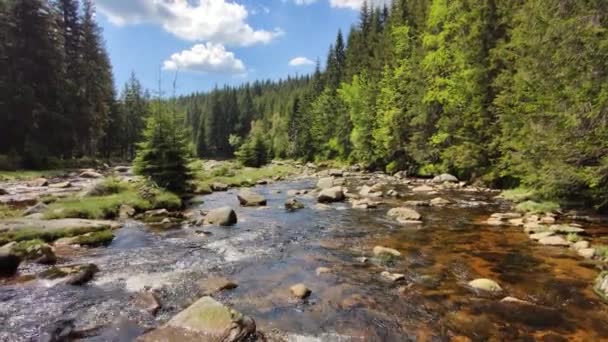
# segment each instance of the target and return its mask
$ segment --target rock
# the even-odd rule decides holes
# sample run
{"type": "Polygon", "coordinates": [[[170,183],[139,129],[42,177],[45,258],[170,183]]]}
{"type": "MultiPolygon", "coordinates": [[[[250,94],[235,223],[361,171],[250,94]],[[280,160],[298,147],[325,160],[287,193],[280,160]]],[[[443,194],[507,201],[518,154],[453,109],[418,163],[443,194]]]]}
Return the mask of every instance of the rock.
{"type": "Polygon", "coordinates": [[[586,249],[590,247],[590,245],[589,241],[583,240],[582,240],[575,243],[570,247],[576,250],[586,249]]]}
{"type": "Polygon", "coordinates": [[[526,301],[513,297],[507,296],[500,300],[500,302],[506,303],[504,302],[511,303],[515,303],[529,305],[534,305],[533,303],[526,301]]]}
{"type": "Polygon", "coordinates": [[[26,242],[16,243],[12,249],[12,252],[16,254],[23,260],[32,261],[37,263],[46,265],[55,264],[57,260],[57,258],[51,246],[43,242],[37,243],[32,241],[26,242]]]}
{"type": "Polygon", "coordinates": [[[64,182],[56,183],[48,185],[49,188],[59,189],[63,189],[70,188],[72,185],[72,183],[68,181],[64,182]]]}
{"type": "Polygon", "coordinates": [[[327,273],[331,273],[331,269],[326,267],[318,267],[315,272],[317,276],[320,276],[327,273]]]}
{"type": "Polygon", "coordinates": [[[205,217],[204,223],[206,224],[222,226],[229,226],[233,225],[237,223],[237,216],[234,210],[230,207],[226,206],[209,211],[205,217]]]}
{"type": "Polygon", "coordinates": [[[382,273],[381,271],[381,277],[390,281],[395,282],[406,279],[404,274],[395,273],[391,273],[387,271],[383,271],[382,273]]]}
{"type": "Polygon", "coordinates": [[[486,224],[495,226],[499,226],[504,224],[504,221],[501,220],[496,218],[490,217],[486,222],[486,224]]]}
{"type": "Polygon", "coordinates": [[[352,207],[355,209],[370,209],[377,208],[379,204],[378,202],[372,201],[369,199],[362,199],[360,200],[354,200],[352,203],[352,207]]]}
{"type": "Polygon", "coordinates": [[[307,288],[304,284],[300,283],[301,284],[297,284],[290,287],[290,291],[293,296],[300,299],[304,299],[311,295],[311,290],[307,288]]]}
{"type": "Polygon", "coordinates": [[[403,179],[407,178],[407,172],[405,171],[399,171],[397,172],[393,175],[393,176],[397,178],[398,179],[403,179]]]}
{"type": "Polygon", "coordinates": [[[390,197],[399,197],[402,195],[394,189],[391,189],[387,191],[386,195],[390,197]]]}
{"type": "Polygon", "coordinates": [[[536,241],[540,240],[544,238],[550,237],[555,235],[555,233],[551,232],[539,232],[541,233],[536,233],[529,235],[529,238],[536,241]]]}
{"type": "Polygon", "coordinates": [[[79,177],[84,178],[92,179],[96,179],[103,178],[103,176],[102,174],[91,170],[88,170],[81,173],[80,173],[79,177]]]}
{"type": "Polygon", "coordinates": [[[212,191],[220,192],[223,191],[227,191],[229,187],[227,184],[222,183],[218,182],[214,182],[211,186],[212,191]]]}
{"type": "Polygon", "coordinates": [[[426,207],[430,206],[430,202],[429,201],[417,200],[410,200],[404,202],[404,205],[409,206],[422,207],[426,207]]]}
{"type": "Polygon", "coordinates": [[[360,263],[364,264],[368,262],[370,260],[366,257],[357,257],[355,260],[360,263]]]}
{"type": "Polygon", "coordinates": [[[10,193],[6,190],[2,188],[0,188],[0,196],[7,195],[10,193]]]}
{"type": "Polygon", "coordinates": [[[328,205],[322,203],[318,203],[313,207],[318,210],[323,211],[327,210],[332,209],[332,207],[328,205]]]}
{"type": "Polygon", "coordinates": [[[119,212],[119,218],[122,219],[126,219],[134,216],[136,212],[136,210],[132,207],[126,204],[122,204],[120,207],[119,212]]]}
{"type": "Polygon", "coordinates": [[[416,187],[411,190],[414,192],[418,192],[416,193],[425,192],[432,192],[436,190],[432,187],[427,185],[422,185],[417,187],[416,187]]]}
{"type": "Polygon", "coordinates": [[[172,222],[170,218],[166,217],[159,223],[162,224],[171,224],[171,222],[172,222]]]}
{"type": "Polygon", "coordinates": [[[556,221],[555,217],[551,216],[545,216],[541,218],[540,221],[543,224],[554,224],[556,221]]]}
{"type": "Polygon", "coordinates": [[[196,341],[205,342],[233,342],[244,341],[255,333],[256,329],[255,322],[251,318],[233,310],[225,306],[211,297],[206,296],[201,298],[190,306],[176,315],[164,325],[138,338],[137,341],[144,342],[192,342],[196,341]]]}
{"type": "Polygon", "coordinates": [[[237,197],[239,201],[242,206],[264,206],[268,203],[267,202],[265,198],[259,194],[253,191],[249,190],[241,190],[237,195],[237,197]]]}
{"type": "Polygon", "coordinates": [[[115,172],[122,173],[126,173],[130,171],[130,167],[128,166],[115,166],[114,169],[115,172]]]}
{"type": "Polygon", "coordinates": [[[39,234],[49,234],[55,232],[60,232],[64,235],[77,235],[92,232],[111,229],[115,229],[120,227],[121,223],[113,221],[77,219],[65,219],[47,220],[20,218],[21,219],[0,220],[0,231],[13,231],[26,230],[36,236],[39,234]]]}
{"type": "Polygon", "coordinates": [[[373,253],[375,256],[379,256],[383,254],[388,254],[397,257],[401,256],[401,253],[398,251],[394,249],[382,246],[375,246],[373,249],[373,253]]]}
{"type": "Polygon", "coordinates": [[[294,190],[292,189],[287,191],[287,196],[292,197],[302,195],[304,195],[308,193],[308,190],[294,190]]]}
{"type": "Polygon", "coordinates": [[[514,226],[523,227],[525,223],[523,218],[513,218],[508,220],[509,225],[514,226]]]}
{"type": "Polygon", "coordinates": [[[550,236],[539,239],[538,242],[543,245],[554,246],[565,246],[565,247],[569,246],[569,242],[564,239],[563,237],[559,236],[550,236]]]}
{"type": "Polygon", "coordinates": [[[158,218],[165,217],[170,215],[170,213],[167,209],[161,208],[162,209],[149,210],[144,213],[147,218],[158,218]]]}
{"type": "Polygon", "coordinates": [[[359,195],[365,197],[372,197],[376,198],[381,197],[383,196],[383,192],[381,190],[381,185],[377,184],[371,187],[370,187],[366,185],[363,186],[359,192],[359,195]]]}
{"type": "Polygon", "coordinates": [[[499,284],[492,280],[484,278],[480,278],[469,282],[468,285],[469,286],[474,289],[483,291],[491,293],[495,293],[502,292],[502,289],[499,284]]]}
{"type": "Polygon", "coordinates": [[[23,214],[24,216],[41,213],[45,212],[48,208],[48,206],[42,202],[40,202],[35,205],[30,207],[23,212],[23,214]]]}
{"type": "Polygon", "coordinates": [[[83,285],[90,281],[99,270],[97,266],[93,264],[82,264],[78,265],[70,265],[58,267],[54,267],[44,272],[39,276],[46,279],[59,280],[58,283],[78,286],[83,285]]]}
{"type": "Polygon", "coordinates": [[[319,194],[317,198],[318,202],[321,203],[326,203],[343,201],[344,199],[344,194],[342,188],[343,187],[338,186],[322,190],[319,194]]]}
{"type": "Polygon", "coordinates": [[[451,201],[447,200],[440,197],[436,197],[430,201],[431,206],[442,206],[451,204],[451,201]]]}
{"type": "Polygon", "coordinates": [[[578,227],[567,225],[550,225],[549,230],[559,234],[568,234],[573,233],[577,234],[579,233],[583,233],[586,231],[583,229],[578,227]]]}
{"type": "Polygon", "coordinates": [[[59,320],[46,325],[40,328],[40,335],[37,341],[40,342],[52,342],[69,341],[74,340],[74,335],[73,337],[75,326],[73,319],[59,319],[59,320]]]}
{"type": "Polygon", "coordinates": [[[596,279],[594,289],[595,292],[599,295],[605,300],[608,300],[608,272],[602,272],[596,279]]]}
{"type": "Polygon", "coordinates": [[[595,256],[596,252],[597,251],[593,248],[585,248],[577,250],[577,254],[582,257],[586,259],[591,259],[595,256]]]}
{"type": "Polygon", "coordinates": [[[501,220],[505,220],[521,218],[522,215],[520,213],[508,212],[506,213],[493,213],[491,216],[491,218],[495,218],[501,220]]]}
{"type": "Polygon", "coordinates": [[[27,185],[30,187],[44,187],[48,186],[49,182],[48,181],[46,178],[38,178],[28,182],[27,185]]]}
{"type": "Polygon", "coordinates": [[[443,183],[448,182],[457,183],[460,181],[456,177],[450,174],[445,173],[434,177],[432,180],[433,183],[443,183]]]}
{"type": "Polygon", "coordinates": [[[134,295],[132,300],[134,305],[139,308],[145,311],[154,316],[161,308],[161,304],[158,297],[154,291],[150,289],[146,289],[134,295]]]}
{"type": "Polygon", "coordinates": [[[332,177],[323,177],[325,178],[320,178],[315,186],[319,189],[328,189],[334,186],[334,178],[332,177]]]}
{"type": "Polygon", "coordinates": [[[304,208],[304,204],[298,201],[297,199],[293,198],[289,198],[285,203],[285,209],[289,211],[293,211],[304,208]]]}
{"type": "Polygon", "coordinates": [[[227,290],[231,290],[237,288],[238,286],[236,283],[224,277],[210,277],[199,282],[198,285],[201,290],[203,295],[212,295],[219,292],[227,290]]]}
{"type": "Polygon", "coordinates": [[[422,217],[418,212],[412,209],[404,207],[399,207],[397,208],[393,208],[388,211],[387,215],[392,218],[396,219],[399,223],[406,223],[419,222],[422,217]]]}
{"type": "Polygon", "coordinates": [[[342,177],[343,175],[343,171],[338,169],[330,169],[328,172],[329,176],[336,177],[342,177]]]}
{"type": "Polygon", "coordinates": [[[9,277],[14,275],[17,271],[18,267],[21,262],[21,258],[16,254],[12,250],[16,243],[12,242],[0,247],[0,277],[9,277]]]}

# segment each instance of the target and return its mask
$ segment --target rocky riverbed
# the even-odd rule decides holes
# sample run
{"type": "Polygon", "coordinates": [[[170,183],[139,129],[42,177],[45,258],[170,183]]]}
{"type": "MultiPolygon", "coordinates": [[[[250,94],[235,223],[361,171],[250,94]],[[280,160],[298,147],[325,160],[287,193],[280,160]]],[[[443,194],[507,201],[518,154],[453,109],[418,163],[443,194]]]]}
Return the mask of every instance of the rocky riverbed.
{"type": "MultiPolygon", "coordinates": [[[[603,266],[601,245],[608,242],[608,226],[597,217],[575,217],[560,213],[536,216],[512,213],[511,204],[497,198],[498,192],[469,186],[444,174],[433,181],[347,170],[316,171],[311,164],[297,176],[281,181],[265,181],[247,190],[217,186],[217,192],[192,198],[186,210],[178,215],[164,213],[167,224],[148,224],[130,217],[113,222],[113,240],[103,247],[86,247],[71,243],[50,243],[57,260],[54,266],[32,261],[20,262],[16,275],[0,278],[0,341],[51,341],[60,337],[93,341],[201,341],[255,340],[300,341],[476,341],[487,340],[596,341],[608,339],[608,307],[599,294],[608,289],[608,282],[599,276],[603,266]]],[[[27,193],[33,205],[37,198],[32,188],[47,188],[40,184],[10,183],[0,187],[9,190],[3,199],[27,193]]],[[[84,188],[91,179],[78,174],[63,180],[84,188]]]]}

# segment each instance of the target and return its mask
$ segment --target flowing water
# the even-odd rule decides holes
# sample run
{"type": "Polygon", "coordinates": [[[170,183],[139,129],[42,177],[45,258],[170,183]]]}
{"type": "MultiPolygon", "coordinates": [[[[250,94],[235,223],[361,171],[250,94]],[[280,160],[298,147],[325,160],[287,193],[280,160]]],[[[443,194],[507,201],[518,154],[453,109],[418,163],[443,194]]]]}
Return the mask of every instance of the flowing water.
{"type": "MultiPolygon", "coordinates": [[[[307,208],[287,213],[283,207],[288,189],[314,188],[314,181],[310,179],[277,183],[254,189],[268,198],[268,208],[239,208],[235,190],[201,197],[204,203],[192,206],[204,210],[226,205],[235,207],[240,222],[232,227],[187,227],[163,231],[153,230],[133,220],[116,232],[116,238],[108,248],[57,250],[62,263],[91,262],[99,266],[100,272],[92,282],[82,287],[55,285],[41,280],[23,281],[41,270],[43,266],[27,265],[21,269],[21,277],[0,285],[0,341],[35,341],[46,332],[70,324],[88,341],[131,341],[146,330],[159,325],[200,297],[198,281],[213,276],[226,276],[238,284],[238,288],[216,295],[219,300],[254,318],[260,331],[283,331],[293,341],[446,341],[464,336],[476,341],[608,341],[608,307],[591,290],[598,272],[594,265],[566,249],[541,246],[531,241],[520,228],[493,227],[482,224],[489,214],[508,208],[487,194],[447,191],[439,195],[456,203],[450,206],[417,208],[424,217],[423,225],[404,226],[387,219],[386,209],[399,204],[397,199],[375,210],[353,210],[348,203],[333,204],[329,210],[314,209],[314,196],[298,196],[307,208]],[[156,317],[134,305],[134,294],[148,287],[155,289],[163,305],[156,317]],[[492,278],[504,288],[503,296],[489,297],[474,293],[465,284],[474,278],[492,278]],[[404,255],[391,261],[373,259],[371,251],[376,244],[398,249],[404,255]],[[295,301],[289,294],[289,286],[304,282],[313,293],[306,301],[295,301]],[[383,280],[379,275],[384,270],[405,274],[405,281],[394,283],[383,280]],[[499,301],[506,295],[533,302],[538,305],[519,305],[499,301]],[[315,271],[319,267],[328,267],[332,272],[318,276],[315,271]],[[369,257],[369,262],[362,263],[360,257],[369,257]]],[[[598,226],[591,230],[596,238],[602,238],[606,228],[598,226]]],[[[408,193],[408,199],[428,199],[432,196],[408,193]]]]}

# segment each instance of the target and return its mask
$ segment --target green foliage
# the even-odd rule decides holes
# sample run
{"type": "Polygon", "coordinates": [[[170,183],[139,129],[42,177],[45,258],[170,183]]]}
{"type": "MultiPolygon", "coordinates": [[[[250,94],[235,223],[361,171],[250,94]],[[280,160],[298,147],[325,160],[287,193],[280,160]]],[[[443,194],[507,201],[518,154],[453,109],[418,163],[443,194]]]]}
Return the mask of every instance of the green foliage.
{"type": "Polygon", "coordinates": [[[146,210],[152,208],[149,202],[139,197],[136,191],[129,191],[123,193],[111,195],[95,197],[77,198],[73,198],[61,200],[54,203],[49,206],[48,211],[44,214],[45,219],[72,218],[95,219],[112,219],[117,217],[121,205],[126,204],[138,210],[146,210]]]}
{"type": "Polygon", "coordinates": [[[108,229],[103,227],[93,228],[87,227],[89,228],[77,228],[58,230],[32,229],[21,229],[12,231],[0,232],[0,245],[2,245],[14,241],[18,242],[38,239],[47,242],[52,242],[58,239],[66,237],[71,237],[88,233],[108,229]]]}
{"type": "Polygon", "coordinates": [[[516,210],[523,212],[534,213],[549,213],[554,212],[560,209],[559,203],[551,202],[547,201],[543,202],[537,202],[529,200],[520,203],[516,206],[516,210]]]}
{"type": "Polygon", "coordinates": [[[268,148],[264,139],[264,130],[260,122],[254,122],[250,135],[245,142],[241,146],[235,154],[239,162],[246,166],[253,167],[259,167],[265,165],[268,161],[268,148]]]}
{"type": "Polygon", "coordinates": [[[121,181],[117,178],[110,177],[98,183],[94,184],[92,188],[87,192],[87,196],[104,196],[108,195],[117,194],[128,190],[130,186],[126,183],[121,181]]]}
{"type": "Polygon", "coordinates": [[[567,236],[567,241],[573,243],[575,243],[582,240],[582,239],[578,234],[574,233],[569,233],[567,236]]]}
{"type": "Polygon", "coordinates": [[[533,190],[525,188],[518,188],[507,190],[501,192],[500,197],[507,200],[518,203],[528,200],[532,200],[538,197],[533,190]]]}

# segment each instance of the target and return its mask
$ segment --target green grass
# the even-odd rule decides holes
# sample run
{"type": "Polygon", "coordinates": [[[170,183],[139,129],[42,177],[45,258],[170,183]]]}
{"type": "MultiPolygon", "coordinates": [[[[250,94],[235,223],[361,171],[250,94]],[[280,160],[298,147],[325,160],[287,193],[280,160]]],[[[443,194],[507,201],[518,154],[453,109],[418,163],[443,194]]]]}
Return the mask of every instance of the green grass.
{"type": "Polygon", "coordinates": [[[223,162],[223,164],[210,170],[204,170],[200,161],[195,161],[191,166],[195,174],[195,185],[197,193],[211,193],[211,185],[215,182],[225,183],[231,187],[253,186],[257,181],[268,178],[272,178],[276,176],[280,176],[284,177],[295,173],[296,168],[288,163],[282,165],[270,164],[259,168],[243,167],[236,162],[232,161],[223,162]]]}
{"type": "Polygon", "coordinates": [[[500,197],[506,200],[518,203],[522,202],[536,198],[536,194],[533,190],[525,188],[516,188],[514,189],[506,190],[501,192],[500,197]]]}
{"type": "Polygon", "coordinates": [[[608,258],[608,245],[602,245],[598,246],[594,246],[596,253],[595,253],[600,259],[604,259],[608,258]]]}
{"type": "Polygon", "coordinates": [[[516,206],[516,210],[521,212],[534,213],[545,213],[554,212],[560,209],[560,207],[558,203],[548,201],[538,202],[528,200],[520,203],[516,206]]]}
{"type": "Polygon", "coordinates": [[[129,184],[120,181],[119,179],[111,177],[104,180],[94,185],[92,189],[86,194],[89,196],[102,196],[122,193],[130,189],[129,184]]]}
{"type": "Polygon", "coordinates": [[[20,256],[24,256],[28,254],[30,252],[28,251],[31,247],[35,247],[37,246],[46,244],[46,242],[40,239],[34,239],[30,240],[20,241],[12,247],[12,251],[18,255],[20,256]]]}
{"type": "Polygon", "coordinates": [[[103,227],[94,228],[89,227],[85,228],[75,228],[60,230],[49,230],[30,228],[32,229],[21,229],[13,231],[9,231],[0,233],[0,245],[2,245],[13,241],[17,242],[33,240],[41,240],[47,242],[52,242],[58,239],[66,237],[71,237],[102,230],[107,230],[107,228],[103,227]]]}
{"type": "Polygon", "coordinates": [[[0,181],[16,181],[29,180],[43,177],[46,178],[55,177],[64,174],[66,170],[60,169],[54,170],[28,170],[6,171],[0,171],[0,181]]]}
{"type": "Polygon", "coordinates": [[[582,240],[582,239],[578,234],[574,233],[569,233],[566,238],[568,242],[575,243],[582,240]]]}
{"type": "Polygon", "coordinates": [[[48,209],[44,214],[45,219],[73,218],[92,219],[112,219],[118,216],[120,206],[123,204],[129,205],[139,211],[147,210],[153,208],[150,202],[141,198],[136,191],[126,191],[119,194],[93,197],[73,198],[63,199],[51,204],[48,209]]]}
{"type": "Polygon", "coordinates": [[[4,204],[0,204],[0,219],[7,219],[14,218],[22,216],[22,211],[4,204]]]}
{"type": "Polygon", "coordinates": [[[114,238],[114,235],[111,230],[101,230],[101,231],[89,233],[84,235],[77,236],[74,242],[76,244],[83,246],[95,247],[100,246],[105,246],[109,245],[114,238]]]}

